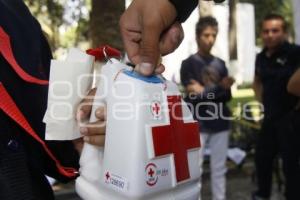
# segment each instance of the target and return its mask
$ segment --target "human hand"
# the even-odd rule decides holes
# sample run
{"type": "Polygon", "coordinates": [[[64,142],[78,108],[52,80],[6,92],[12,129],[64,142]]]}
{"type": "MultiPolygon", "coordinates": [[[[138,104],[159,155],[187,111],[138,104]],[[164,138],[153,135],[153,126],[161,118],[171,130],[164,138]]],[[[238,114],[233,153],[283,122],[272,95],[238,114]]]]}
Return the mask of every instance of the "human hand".
{"type": "Polygon", "coordinates": [[[154,73],[159,74],[164,71],[163,65],[160,65],[159,60],[160,56],[168,54],[174,51],[180,44],[184,36],[181,24],[175,21],[177,15],[175,7],[167,0],[134,0],[121,17],[120,22],[120,27],[125,49],[131,62],[136,65],[135,70],[144,76],[148,76],[154,73]]]}
{"type": "Polygon", "coordinates": [[[78,109],[76,117],[80,125],[80,131],[83,136],[83,141],[93,145],[100,146],[104,146],[105,139],[106,119],[106,107],[102,106],[96,109],[95,115],[98,120],[98,121],[91,123],[82,123],[84,122],[88,122],[90,117],[94,98],[96,92],[96,88],[90,91],[86,98],[82,101],[78,107],[78,109]]]}
{"type": "Polygon", "coordinates": [[[205,88],[204,86],[197,81],[195,80],[191,80],[189,86],[188,84],[187,89],[188,93],[192,93],[199,94],[203,92],[204,92],[205,88]]]}
{"type": "Polygon", "coordinates": [[[226,76],[228,77],[224,77],[221,81],[220,83],[221,87],[223,87],[225,89],[230,89],[233,84],[235,81],[236,80],[232,77],[226,76]]]}

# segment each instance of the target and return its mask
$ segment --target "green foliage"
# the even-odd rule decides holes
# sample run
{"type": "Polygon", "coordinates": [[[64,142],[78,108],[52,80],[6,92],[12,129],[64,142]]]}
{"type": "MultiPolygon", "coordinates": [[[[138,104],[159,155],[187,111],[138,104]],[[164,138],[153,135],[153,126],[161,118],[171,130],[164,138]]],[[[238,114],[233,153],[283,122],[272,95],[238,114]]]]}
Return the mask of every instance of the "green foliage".
{"type": "Polygon", "coordinates": [[[100,44],[109,44],[117,48],[122,49],[122,44],[119,29],[119,16],[123,13],[125,6],[125,0],[46,0],[24,0],[30,9],[32,13],[38,20],[42,26],[43,31],[45,32],[51,47],[54,52],[63,48],[77,47],[86,48],[90,47],[89,42],[94,46],[98,46],[100,44]]]}
{"type": "Polygon", "coordinates": [[[62,1],[52,0],[24,0],[25,2],[29,7],[33,15],[39,19],[44,23],[50,26],[59,26],[63,23],[63,19],[62,19],[64,11],[63,2],[64,4],[66,0],[62,1]]]}
{"type": "Polygon", "coordinates": [[[89,0],[24,0],[27,5],[35,18],[40,22],[41,26],[47,37],[51,47],[53,51],[54,51],[61,47],[68,48],[73,46],[77,46],[81,41],[87,41],[88,34],[88,20],[83,15],[82,10],[82,6],[86,6],[86,10],[90,5],[91,1],[89,0]],[[69,11],[67,6],[69,2],[73,3],[77,3],[78,6],[69,11]],[[69,16],[68,20],[65,19],[65,15],[68,12],[69,16]],[[64,31],[62,33],[60,30],[61,27],[64,31]]]}
{"type": "MultiPolygon", "coordinates": [[[[112,9],[115,13],[107,14],[103,18],[103,13],[109,11],[106,9],[110,9],[110,4],[103,0],[94,0],[93,2],[101,3],[101,6],[93,9],[96,12],[92,12],[93,20],[88,19],[88,17],[84,17],[81,12],[81,7],[84,6],[90,13],[92,10],[92,0],[24,0],[29,7],[31,11],[41,24],[44,31],[47,35],[52,49],[55,50],[59,47],[63,47],[67,48],[72,46],[76,46],[83,41],[87,42],[87,41],[91,40],[96,44],[103,43],[101,37],[108,38],[112,36],[113,45],[122,48],[117,45],[121,42],[114,39],[118,33],[117,19],[115,24],[113,20],[107,18],[111,17],[113,19],[118,18],[119,14],[122,11],[116,7],[119,7],[123,8],[124,2],[121,0],[112,2],[114,5],[121,4],[112,9]],[[79,2],[76,14],[71,14],[72,18],[76,21],[76,25],[70,23],[64,20],[64,15],[66,11],[65,5],[70,1],[75,2],[79,2]],[[63,33],[59,33],[59,27],[64,26],[66,31],[63,33]]],[[[246,2],[254,4],[255,8],[256,28],[257,45],[261,45],[260,34],[260,24],[265,15],[272,13],[278,13],[284,16],[289,24],[293,25],[293,12],[291,0],[238,0],[241,2],[246,2]]],[[[291,36],[294,36],[294,29],[291,27],[291,36]]]]}
{"type": "MultiPolygon", "coordinates": [[[[266,15],[272,13],[277,13],[283,15],[286,19],[289,24],[292,25],[293,23],[293,13],[292,4],[291,0],[240,0],[240,2],[246,2],[254,4],[255,8],[256,29],[256,35],[258,39],[257,40],[258,45],[261,45],[261,41],[259,38],[261,27],[261,22],[266,15]]],[[[291,25],[291,33],[293,34],[294,30],[293,29],[291,25]]]]}

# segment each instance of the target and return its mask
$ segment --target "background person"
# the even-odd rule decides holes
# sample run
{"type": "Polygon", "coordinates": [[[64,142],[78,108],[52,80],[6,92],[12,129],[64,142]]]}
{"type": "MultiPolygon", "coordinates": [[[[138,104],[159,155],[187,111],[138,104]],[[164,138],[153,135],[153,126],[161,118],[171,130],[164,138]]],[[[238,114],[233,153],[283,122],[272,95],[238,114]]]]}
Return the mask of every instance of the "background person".
{"type": "Polygon", "coordinates": [[[287,42],[287,24],[282,16],[275,14],[271,14],[263,18],[261,36],[264,43],[264,49],[257,55],[256,62],[255,77],[253,86],[256,95],[263,103],[265,112],[261,130],[257,140],[255,159],[258,188],[252,199],[269,199],[271,194],[273,163],[276,156],[280,153],[283,163],[283,170],[285,177],[286,192],[285,193],[286,199],[291,200],[300,199],[299,192],[300,169],[299,165],[299,161],[297,157],[297,149],[295,145],[295,139],[288,126],[291,119],[289,114],[296,106],[299,98],[289,93],[287,89],[288,82],[292,75],[300,65],[300,47],[287,42]]]}
{"type": "Polygon", "coordinates": [[[214,200],[226,200],[226,180],[225,176],[226,172],[226,164],[230,124],[228,119],[223,119],[230,116],[230,112],[226,104],[231,98],[231,91],[230,89],[234,81],[233,79],[228,76],[228,72],[224,61],[219,58],[212,55],[211,50],[216,40],[218,32],[218,24],[215,18],[211,17],[202,17],[196,25],[196,38],[198,46],[198,52],[182,62],[180,73],[182,83],[189,95],[187,101],[192,103],[194,108],[195,118],[200,122],[201,138],[201,151],[200,160],[201,174],[204,152],[205,148],[209,147],[210,151],[211,184],[213,197],[214,200]],[[216,112],[217,116],[214,115],[216,112]]]}

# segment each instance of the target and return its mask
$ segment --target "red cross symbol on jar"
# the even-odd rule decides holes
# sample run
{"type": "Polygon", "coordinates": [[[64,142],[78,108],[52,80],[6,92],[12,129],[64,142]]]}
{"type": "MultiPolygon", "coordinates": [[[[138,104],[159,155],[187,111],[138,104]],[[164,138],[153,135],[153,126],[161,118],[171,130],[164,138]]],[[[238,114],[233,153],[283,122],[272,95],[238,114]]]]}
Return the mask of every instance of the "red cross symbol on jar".
{"type": "Polygon", "coordinates": [[[109,172],[108,172],[104,175],[106,176],[106,180],[109,180],[110,176],[109,172]]]}
{"type": "Polygon", "coordinates": [[[192,149],[200,148],[200,142],[199,127],[197,122],[193,122],[185,123],[183,119],[181,96],[168,96],[169,122],[169,124],[167,125],[152,127],[152,131],[151,134],[153,143],[154,157],[156,157],[173,154],[176,174],[176,178],[177,182],[185,181],[190,178],[189,166],[188,159],[188,151],[192,149]]]}
{"type": "Polygon", "coordinates": [[[153,163],[149,163],[145,168],[146,173],[147,177],[147,178],[146,182],[148,186],[152,187],[152,186],[156,185],[157,181],[158,181],[158,177],[156,173],[156,170],[157,166],[153,163]]]}
{"type": "Polygon", "coordinates": [[[158,101],[153,101],[151,104],[151,112],[155,119],[157,119],[161,117],[162,108],[161,107],[161,103],[158,101]]]}

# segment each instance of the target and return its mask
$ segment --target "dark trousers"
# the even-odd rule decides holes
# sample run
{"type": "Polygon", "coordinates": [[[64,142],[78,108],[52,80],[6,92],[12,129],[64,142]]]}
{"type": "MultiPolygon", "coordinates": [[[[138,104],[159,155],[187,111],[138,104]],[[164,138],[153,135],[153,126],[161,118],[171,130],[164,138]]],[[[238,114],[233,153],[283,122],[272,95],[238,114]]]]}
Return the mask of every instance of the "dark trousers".
{"type": "MultiPolygon", "coordinates": [[[[295,121],[294,116],[288,115],[282,118],[284,119],[276,120],[264,120],[261,131],[257,139],[255,160],[256,168],[258,189],[256,193],[257,196],[265,198],[269,198],[271,196],[272,180],[272,176],[274,159],[279,155],[281,157],[283,166],[283,171],[285,178],[285,195],[287,200],[300,200],[300,178],[299,145],[300,143],[299,138],[300,130],[292,122],[295,121]]],[[[300,121],[295,124],[300,124],[300,121]]]]}

